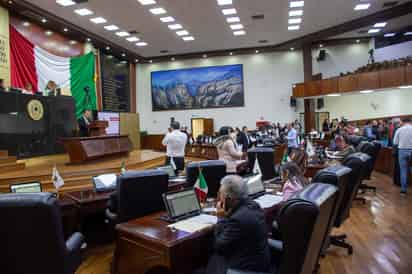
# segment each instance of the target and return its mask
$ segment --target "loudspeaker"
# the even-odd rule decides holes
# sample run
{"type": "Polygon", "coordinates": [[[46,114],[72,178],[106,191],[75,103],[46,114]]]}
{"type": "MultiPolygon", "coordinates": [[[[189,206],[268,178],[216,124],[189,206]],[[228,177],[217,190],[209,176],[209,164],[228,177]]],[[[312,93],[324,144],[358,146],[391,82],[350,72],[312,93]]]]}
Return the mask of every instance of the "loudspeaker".
{"type": "Polygon", "coordinates": [[[317,101],[317,109],[321,109],[324,108],[324,98],[318,98],[317,101]]]}
{"type": "Polygon", "coordinates": [[[291,97],[290,100],[290,106],[292,107],[296,107],[297,106],[297,102],[295,98],[293,97],[291,97]]]}
{"type": "Polygon", "coordinates": [[[317,59],[317,61],[324,61],[326,57],[326,50],[322,49],[321,49],[319,52],[317,59]]]}

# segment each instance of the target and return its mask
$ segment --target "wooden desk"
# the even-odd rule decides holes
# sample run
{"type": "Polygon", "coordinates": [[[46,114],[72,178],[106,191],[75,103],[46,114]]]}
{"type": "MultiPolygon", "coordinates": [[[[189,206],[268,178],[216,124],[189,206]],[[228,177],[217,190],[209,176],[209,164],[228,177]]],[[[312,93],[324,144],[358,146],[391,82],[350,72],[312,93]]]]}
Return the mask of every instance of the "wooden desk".
{"type": "MultiPolygon", "coordinates": [[[[160,212],[120,224],[116,226],[117,234],[117,239],[113,262],[113,274],[144,274],[151,270],[155,269],[160,270],[155,273],[167,273],[182,274],[191,273],[196,269],[207,264],[210,255],[212,250],[213,238],[213,227],[193,233],[170,229],[167,222],[158,219],[167,212],[160,212]]],[[[267,224],[272,224],[276,212],[282,204],[278,204],[270,208],[264,210],[267,224]]]]}
{"type": "Polygon", "coordinates": [[[308,166],[307,164],[306,170],[304,176],[308,178],[313,178],[319,170],[321,170],[329,166],[326,164],[309,164],[308,166]]]}
{"type": "Polygon", "coordinates": [[[77,224],[78,212],[74,201],[71,199],[65,196],[60,196],[58,199],[58,205],[59,203],[62,219],[63,229],[65,238],[69,237],[69,236],[75,232],[77,224]]]}
{"type": "Polygon", "coordinates": [[[127,135],[105,135],[107,136],[86,137],[82,137],[64,138],[60,139],[63,143],[65,150],[69,155],[70,159],[70,163],[81,163],[92,160],[118,154],[126,154],[132,150],[132,146],[130,141],[127,135]]]}

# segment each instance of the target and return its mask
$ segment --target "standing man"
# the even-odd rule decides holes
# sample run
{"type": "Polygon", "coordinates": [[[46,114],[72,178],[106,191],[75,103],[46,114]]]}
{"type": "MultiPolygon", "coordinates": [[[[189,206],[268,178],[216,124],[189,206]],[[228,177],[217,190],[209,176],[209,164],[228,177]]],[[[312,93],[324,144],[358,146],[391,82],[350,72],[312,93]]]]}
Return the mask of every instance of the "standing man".
{"type": "Polygon", "coordinates": [[[172,165],[172,158],[174,163],[176,171],[183,171],[185,165],[184,161],[185,151],[185,147],[187,143],[187,135],[180,131],[180,123],[174,120],[171,124],[172,131],[166,134],[162,142],[163,146],[166,146],[167,152],[166,165],[172,165]]]}
{"type": "Polygon", "coordinates": [[[84,110],[82,117],[78,119],[79,132],[79,136],[82,137],[89,137],[90,133],[89,126],[92,121],[92,111],[89,109],[85,109],[87,110],[84,110]]]}
{"type": "Polygon", "coordinates": [[[264,272],[269,272],[270,264],[270,254],[267,242],[267,235],[265,217],[264,212],[257,203],[249,199],[246,185],[242,178],[236,175],[228,175],[222,179],[218,197],[218,202],[216,207],[219,220],[215,228],[215,233],[214,252],[208,264],[206,274],[226,274],[229,269],[241,271],[264,272]]]}
{"type": "Polygon", "coordinates": [[[291,123],[287,125],[288,131],[287,137],[288,145],[288,155],[293,151],[291,150],[296,149],[298,148],[297,137],[297,131],[296,131],[294,123],[291,123]]]}
{"type": "Polygon", "coordinates": [[[397,131],[401,126],[401,121],[398,117],[397,119],[393,119],[392,124],[393,128],[391,133],[390,134],[390,142],[392,147],[393,165],[393,183],[398,186],[400,186],[401,185],[400,180],[400,172],[399,163],[398,146],[394,144],[393,145],[394,137],[397,131]]]}
{"type": "Polygon", "coordinates": [[[401,195],[405,195],[407,193],[408,179],[408,171],[410,167],[412,156],[412,122],[411,118],[404,118],[404,125],[396,131],[394,139],[394,144],[398,146],[398,154],[400,171],[401,189],[401,195]]]}

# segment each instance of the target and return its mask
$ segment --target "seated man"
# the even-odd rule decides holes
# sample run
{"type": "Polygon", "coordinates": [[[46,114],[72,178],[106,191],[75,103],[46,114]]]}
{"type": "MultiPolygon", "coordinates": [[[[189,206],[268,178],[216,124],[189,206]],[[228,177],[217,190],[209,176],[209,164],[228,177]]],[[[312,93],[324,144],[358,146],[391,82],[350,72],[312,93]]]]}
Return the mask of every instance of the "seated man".
{"type": "Polygon", "coordinates": [[[215,228],[215,236],[214,253],[209,262],[207,269],[207,274],[226,274],[228,269],[245,271],[268,272],[270,267],[270,255],[267,243],[267,233],[264,213],[258,204],[248,198],[247,186],[241,177],[234,175],[229,175],[222,179],[218,197],[219,200],[217,206],[218,216],[221,216],[215,228]]]}
{"type": "Polygon", "coordinates": [[[344,159],[349,155],[356,152],[355,148],[351,145],[347,144],[344,137],[337,135],[339,136],[336,136],[334,141],[335,143],[336,149],[335,151],[327,150],[325,151],[328,158],[339,160],[343,160],[344,159]]]}

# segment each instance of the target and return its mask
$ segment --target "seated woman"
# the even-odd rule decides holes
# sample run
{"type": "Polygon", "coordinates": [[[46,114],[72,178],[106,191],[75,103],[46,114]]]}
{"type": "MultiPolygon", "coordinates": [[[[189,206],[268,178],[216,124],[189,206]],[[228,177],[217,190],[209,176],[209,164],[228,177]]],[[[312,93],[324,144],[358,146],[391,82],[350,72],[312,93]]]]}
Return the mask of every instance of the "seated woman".
{"type": "Polygon", "coordinates": [[[291,161],[281,166],[281,172],[284,183],[282,187],[283,197],[282,201],[286,201],[287,200],[295,193],[303,188],[310,183],[308,181],[303,175],[302,171],[295,162],[291,161]]]}
{"type": "Polygon", "coordinates": [[[245,162],[242,158],[244,154],[238,147],[236,141],[236,134],[233,128],[229,127],[222,127],[219,131],[219,137],[215,140],[214,144],[216,145],[218,154],[218,158],[226,163],[226,172],[229,174],[237,174],[237,166],[245,162]]]}

